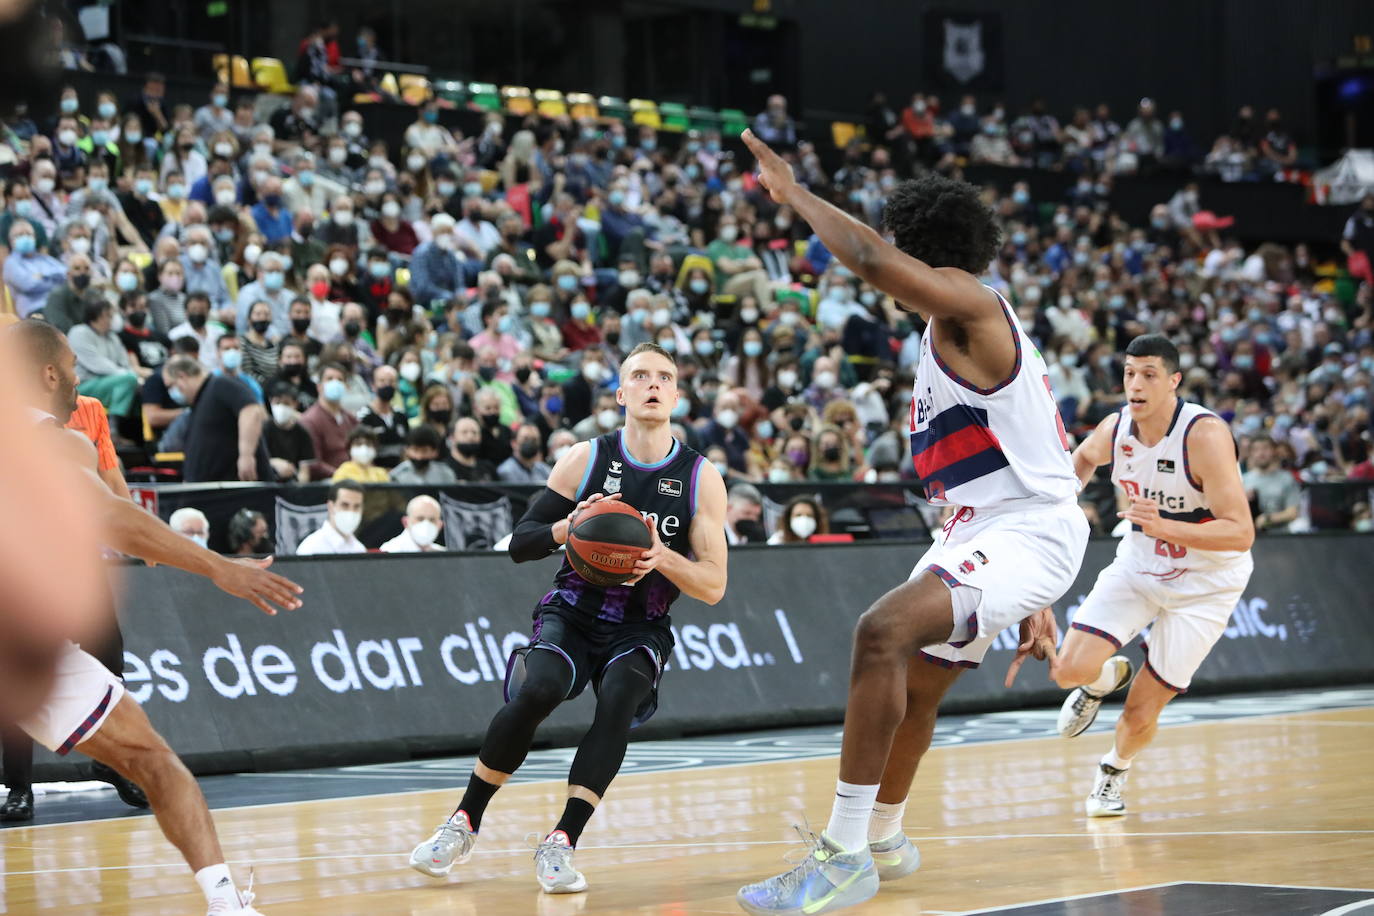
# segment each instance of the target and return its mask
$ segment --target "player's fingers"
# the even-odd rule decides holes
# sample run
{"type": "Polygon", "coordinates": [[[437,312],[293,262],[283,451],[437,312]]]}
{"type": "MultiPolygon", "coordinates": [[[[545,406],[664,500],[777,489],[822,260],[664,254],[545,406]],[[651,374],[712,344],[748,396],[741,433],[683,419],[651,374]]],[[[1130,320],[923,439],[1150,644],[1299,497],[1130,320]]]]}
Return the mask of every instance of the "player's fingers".
{"type": "Polygon", "coordinates": [[[1011,663],[1004,681],[1004,686],[1008,688],[1012,687],[1020,668],[1025,661],[1026,655],[1020,652],[1018,653],[1011,663]]]}
{"type": "Polygon", "coordinates": [[[277,611],[263,599],[257,595],[251,595],[250,600],[253,604],[269,616],[275,616],[277,611]]]}

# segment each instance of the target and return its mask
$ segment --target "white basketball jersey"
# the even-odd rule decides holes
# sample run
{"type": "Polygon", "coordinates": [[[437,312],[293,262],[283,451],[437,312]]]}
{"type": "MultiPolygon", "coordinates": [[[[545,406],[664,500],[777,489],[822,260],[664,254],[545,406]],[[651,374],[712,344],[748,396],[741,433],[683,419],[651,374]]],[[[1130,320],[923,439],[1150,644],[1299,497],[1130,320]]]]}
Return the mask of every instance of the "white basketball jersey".
{"type": "Polygon", "coordinates": [[[990,388],[981,388],[955,374],[936,352],[930,328],[923,337],[913,393],[910,422],[911,446],[915,470],[932,504],[992,508],[1020,500],[1056,503],[1075,498],[1080,486],[1073,467],[1068,441],[1051,388],[1044,360],[1001,295],[992,290],[1015,338],[1016,360],[1009,378],[990,388]]]}
{"type": "MultiPolygon", "coordinates": [[[[1214,518],[1200,485],[1191,473],[1186,442],[1189,431],[1198,420],[1216,415],[1199,405],[1178,399],[1174,414],[1164,438],[1149,448],[1139,440],[1129,405],[1124,406],[1114,429],[1110,480],[1128,494],[1151,499],[1158,503],[1161,518],[1198,524],[1214,518]]],[[[1222,566],[1247,555],[1249,551],[1211,551],[1170,544],[1160,539],[1148,537],[1134,525],[1119,545],[1117,557],[1131,560],[1142,571],[1155,573],[1222,566]]]]}

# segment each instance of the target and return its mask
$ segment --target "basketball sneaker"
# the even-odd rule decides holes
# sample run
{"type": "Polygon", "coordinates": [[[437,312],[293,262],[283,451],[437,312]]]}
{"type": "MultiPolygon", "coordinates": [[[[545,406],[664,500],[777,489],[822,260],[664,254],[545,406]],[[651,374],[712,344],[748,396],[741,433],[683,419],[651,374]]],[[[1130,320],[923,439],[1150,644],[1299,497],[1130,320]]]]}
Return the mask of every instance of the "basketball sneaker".
{"type": "Polygon", "coordinates": [[[797,827],[810,846],[804,859],[790,871],[742,888],[737,895],[737,902],[746,912],[760,916],[771,914],[803,914],[815,916],[863,903],[877,894],[880,879],[873,856],[866,846],[855,852],[845,852],[823,834],[819,836],[797,827]]]}
{"type": "Polygon", "coordinates": [[[1122,796],[1122,789],[1129,774],[1129,770],[1116,768],[1101,762],[1093,790],[1085,801],[1085,810],[1088,817],[1111,817],[1124,815],[1126,810],[1122,796]]]}
{"type": "Polygon", "coordinates": [[[1129,683],[1134,670],[1129,660],[1122,656],[1113,656],[1104,665],[1104,671],[1111,665],[1115,668],[1117,676],[1114,686],[1103,693],[1096,693],[1085,687],[1079,687],[1071,691],[1060,710],[1057,722],[1057,729],[1060,735],[1067,738],[1075,737],[1085,731],[1094,722],[1104,698],[1129,683]]]}
{"type": "Polygon", "coordinates": [[[445,877],[455,865],[465,864],[471,856],[477,835],[471,828],[467,813],[460,810],[438,827],[434,834],[414,849],[408,862],[412,868],[432,877],[445,877]]]}
{"type": "Polygon", "coordinates": [[[916,871],[920,865],[920,854],[918,848],[899,830],[897,833],[885,840],[869,843],[869,849],[875,864],[880,881],[896,880],[916,871]]]}
{"type": "Polygon", "coordinates": [[[534,855],[536,879],[545,894],[567,894],[585,891],[588,885],[584,875],[575,869],[571,863],[574,850],[564,830],[554,830],[537,847],[534,855]]]}

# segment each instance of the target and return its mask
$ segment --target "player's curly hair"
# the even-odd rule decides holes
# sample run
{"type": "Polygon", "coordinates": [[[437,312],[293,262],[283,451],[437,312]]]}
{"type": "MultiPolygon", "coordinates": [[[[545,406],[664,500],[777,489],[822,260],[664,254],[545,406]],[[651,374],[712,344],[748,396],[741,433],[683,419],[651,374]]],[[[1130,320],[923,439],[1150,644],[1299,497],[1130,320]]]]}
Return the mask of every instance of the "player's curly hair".
{"type": "Polygon", "coordinates": [[[896,247],[934,267],[955,267],[976,275],[983,273],[996,254],[1001,243],[1001,233],[993,213],[980,199],[978,189],[969,183],[950,179],[936,174],[928,175],[899,184],[888,199],[883,212],[883,225],[892,233],[896,247]]]}

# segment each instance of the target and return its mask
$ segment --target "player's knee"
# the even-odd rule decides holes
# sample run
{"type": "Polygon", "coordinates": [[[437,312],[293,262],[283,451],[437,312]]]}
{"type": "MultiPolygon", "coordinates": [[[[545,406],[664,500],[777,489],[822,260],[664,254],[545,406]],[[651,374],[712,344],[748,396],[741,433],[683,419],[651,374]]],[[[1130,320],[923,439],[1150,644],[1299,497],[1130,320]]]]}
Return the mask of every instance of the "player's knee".
{"type": "Polygon", "coordinates": [[[1091,669],[1077,660],[1061,657],[1056,665],[1051,671],[1051,677],[1061,689],[1072,689],[1091,682],[1096,679],[1098,672],[1091,669]]]}
{"type": "Polygon", "coordinates": [[[854,647],[856,655],[871,657],[898,653],[897,642],[903,638],[902,627],[896,615],[879,602],[861,615],[856,625],[854,636],[854,647]]]}
{"type": "Polygon", "coordinates": [[[151,794],[156,794],[157,788],[180,775],[185,769],[179,758],[164,741],[156,740],[122,749],[119,762],[110,765],[151,794]]]}
{"type": "Polygon", "coordinates": [[[1137,735],[1147,734],[1154,729],[1157,721],[1157,713],[1141,707],[1127,704],[1124,708],[1119,719],[1119,725],[1129,733],[1137,735]]]}
{"type": "Polygon", "coordinates": [[[514,701],[530,711],[546,715],[554,709],[565,697],[567,690],[566,682],[553,677],[541,677],[528,679],[522,684],[514,701]]]}

